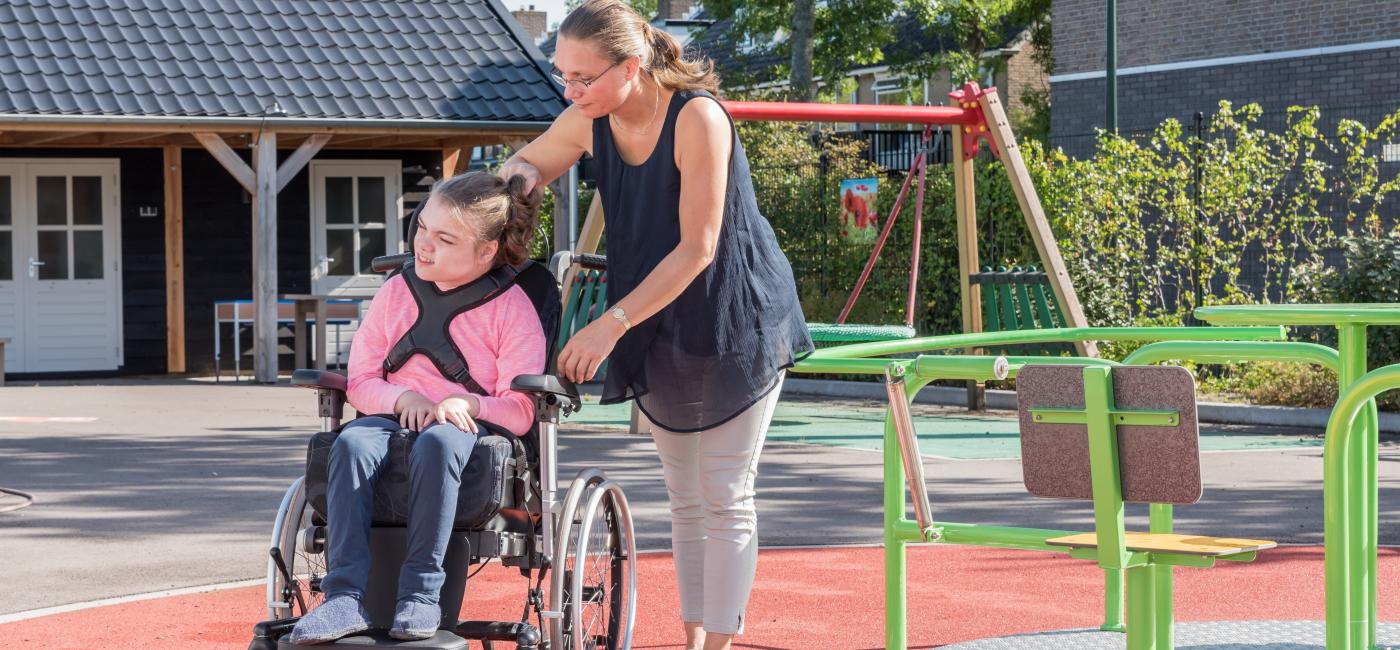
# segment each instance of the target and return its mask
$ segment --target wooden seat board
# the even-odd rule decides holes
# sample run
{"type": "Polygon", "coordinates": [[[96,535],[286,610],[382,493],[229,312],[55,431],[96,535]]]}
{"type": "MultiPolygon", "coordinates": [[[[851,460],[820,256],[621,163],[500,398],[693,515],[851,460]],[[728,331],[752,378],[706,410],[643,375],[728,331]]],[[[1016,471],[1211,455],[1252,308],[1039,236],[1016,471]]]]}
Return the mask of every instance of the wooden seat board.
{"type": "MultiPolygon", "coordinates": [[[[1126,549],[1133,552],[1166,553],[1203,556],[1223,556],[1267,549],[1277,547],[1276,542],[1268,540],[1217,537],[1183,534],[1126,532],[1126,549]]],[[[1069,536],[1047,539],[1045,544],[1075,548],[1097,548],[1097,537],[1095,533],[1082,533],[1069,536]]]]}

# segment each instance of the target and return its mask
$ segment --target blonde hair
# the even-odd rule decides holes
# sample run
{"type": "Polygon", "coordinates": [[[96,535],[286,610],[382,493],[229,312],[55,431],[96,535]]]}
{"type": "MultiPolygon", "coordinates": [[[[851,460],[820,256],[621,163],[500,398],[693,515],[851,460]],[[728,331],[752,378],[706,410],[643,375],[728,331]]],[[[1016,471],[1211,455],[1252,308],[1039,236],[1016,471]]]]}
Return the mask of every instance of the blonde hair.
{"type": "Polygon", "coordinates": [[[654,28],[623,0],[589,0],[564,18],[558,29],[559,37],[594,43],[603,57],[613,62],[619,62],[634,55],[640,58],[641,68],[650,74],[661,86],[674,91],[698,89],[718,94],[719,82],[712,61],[706,58],[686,58],[679,42],[667,32],[654,28]]]}
{"type": "Polygon", "coordinates": [[[481,241],[495,241],[499,243],[493,266],[520,264],[527,259],[532,239],[537,229],[541,191],[537,188],[529,194],[525,193],[526,178],[516,175],[507,180],[489,172],[475,171],[439,181],[432,187],[429,198],[437,197],[444,202],[458,221],[481,241]]]}

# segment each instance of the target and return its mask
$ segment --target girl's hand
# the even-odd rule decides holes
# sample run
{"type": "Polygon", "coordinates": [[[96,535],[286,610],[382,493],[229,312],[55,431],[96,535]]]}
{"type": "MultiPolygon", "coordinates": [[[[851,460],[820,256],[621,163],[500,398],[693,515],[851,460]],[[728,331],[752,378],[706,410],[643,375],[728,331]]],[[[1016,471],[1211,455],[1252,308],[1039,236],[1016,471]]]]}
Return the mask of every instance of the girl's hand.
{"type": "Polygon", "coordinates": [[[395,411],[399,417],[399,422],[402,427],[414,431],[420,431],[434,421],[436,407],[432,402],[423,396],[413,391],[407,391],[398,398],[395,405],[395,411]]]}
{"type": "Polygon", "coordinates": [[[434,416],[438,422],[451,424],[461,430],[475,434],[478,434],[478,427],[474,419],[474,415],[479,408],[474,395],[454,395],[444,399],[434,406],[434,416]]]}
{"type": "Polygon", "coordinates": [[[621,322],[605,314],[572,336],[558,357],[557,366],[559,373],[574,383],[581,383],[592,379],[599,367],[611,352],[625,330],[621,322]]]}
{"type": "Polygon", "coordinates": [[[527,162],[513,160],[509,160],[497,170],[497,175],[501,178],[507,180],[516,175],[523,176],[526,180],[525,194],[530,195],[540,183],[541,178],[539,170],[533,165],[527,162]]]}

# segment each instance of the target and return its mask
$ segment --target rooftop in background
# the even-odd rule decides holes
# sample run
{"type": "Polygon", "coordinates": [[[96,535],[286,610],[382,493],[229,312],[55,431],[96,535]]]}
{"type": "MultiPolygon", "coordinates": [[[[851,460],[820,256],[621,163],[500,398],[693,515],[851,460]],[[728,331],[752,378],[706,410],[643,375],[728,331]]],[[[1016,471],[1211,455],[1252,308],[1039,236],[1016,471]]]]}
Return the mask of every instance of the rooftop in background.
{"type": "Polygon", "coordinates": [[[183,0],[177,12],[167,0],[140,0],[86,5],[56,0],[32,0],[0,6],[0,120],[53,116],[189,117],[260,118],[275,101],[290,119],[436,120],[535,123],[551,121],[564,107],[562,95],[547,75],[548,64],[528,36],[522,33],[499,0],[462,0],[451,2],[372,0],[305,0],[293,3],[270,0],[183,0]]]}

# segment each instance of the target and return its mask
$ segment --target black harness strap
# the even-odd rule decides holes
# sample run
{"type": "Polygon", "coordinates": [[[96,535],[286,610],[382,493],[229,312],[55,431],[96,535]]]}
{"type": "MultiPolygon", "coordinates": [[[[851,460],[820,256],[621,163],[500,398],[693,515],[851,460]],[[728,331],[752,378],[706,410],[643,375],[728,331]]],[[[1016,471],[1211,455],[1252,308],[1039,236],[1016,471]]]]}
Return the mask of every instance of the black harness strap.
{"type": "Polygon", "coordinates": [[[480,306],[498,297],[515,284],[519,270],[509,265],[502,265],[473,282],[448,292],[441,291],[431,282],[419,278],[411,260],[402,267],[401,273],[418,308],[418,316],[412,326],[394,345],[384,360],[383,373],[386,378],[389,373],[398,371],[414,354],[421,354],[428,358],[444,376],[463,385],[470,392],[482,395],[490,395],[471,377],[465,357],[452,338],[449,329],[451,321],[460,314],[480,306]]]}

